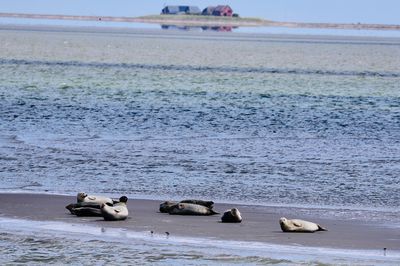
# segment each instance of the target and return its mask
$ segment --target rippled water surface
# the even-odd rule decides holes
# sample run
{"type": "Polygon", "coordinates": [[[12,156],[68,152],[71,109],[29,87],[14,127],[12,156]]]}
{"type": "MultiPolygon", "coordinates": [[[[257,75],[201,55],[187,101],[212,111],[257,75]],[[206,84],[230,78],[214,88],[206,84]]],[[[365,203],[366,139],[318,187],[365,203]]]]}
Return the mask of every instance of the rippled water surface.
{"type": "MultiPolygon", "coordinates": [[[[60,264],[67,265],[102,265],[106,264],[119,265],[228,265],[236,264],[241,265],[261,264],[268,265],[300,265],[286,259],[274,259],[263,256],[261,251],[257,251],[244,255],[236,249],[231,250],[218,247],[211,251],[209,246],[202,245],[199,243],[183,246],[178,242],[171,241],[163,237],[152,237],[160,239],[155,240],[148,237],[147,241],[129,236],[129,233],[117,231],[110,237],[104,229],[94,228],[98,233],[94,235],[88,235],[84,232],[69,234],[54,232],[35,234],[31,232],[22,231],[10,233],[2,232],[0,227],[0,251],[4,254],[0,260],[3,263],[13,265],[19,264],[38,265],[60,264]]],[[[300,264],[306,265],[306,263],[299,261],[300,264]]]]}
{"type": "Polygon", "coordinates": [[[0,218],[0,263],[8,265],[101,265],[107,264],[118,265],[283,265],[398,265],[400,253],[396,252],[383,256],[381,251],[373,250],[348,250],[321,248],[294,247],[253,242],[225,241],[210,239],[197,239],[158,235],[151,235],[147,232],[133,232],[128,230],[107,228],[84,225],[76,225],[57,222],[40,222],[0,218]]]}
{"type": "Polygon", "coordinates": [[[400,39],[319,37],[302,37],[231,34],[184,34],[147,31],[134,32],[64,31],[19,31],[1,30],[0,36],[0,190],[5,191],[30,191],[74,194],[78,191],[156,198],[198,197],[237,202],[310,206],[352,206],[398,210],[400,157],[400,39]]]}

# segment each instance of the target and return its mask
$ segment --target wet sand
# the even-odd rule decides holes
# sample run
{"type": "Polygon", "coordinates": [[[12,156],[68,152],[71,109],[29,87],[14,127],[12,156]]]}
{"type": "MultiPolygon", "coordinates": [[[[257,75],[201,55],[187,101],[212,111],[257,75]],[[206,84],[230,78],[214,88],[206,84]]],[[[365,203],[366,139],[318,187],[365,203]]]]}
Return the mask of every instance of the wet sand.
{"type": "MultiPolygon", "coordinates": [[[[243,222],[239,224],[225,224],[220,222],[221,215],[205,216],[182,216],[165,214],[158,211],[160,200],[129,199],[128,204],[130,216],[126,221],[107,222],[98,217],[77,217],[69,213],[65,206],[76,201],[76,197],[72,196],[49,195],[45,194],[26,194],[2,193],[0,197],[0,217],[45,221],[55,221],[79,224],[85,224],[105,227],[121,228],[141,232],[146,231],[161,234],[169,232],[171,237],[176,236],[210,238],[224,240],[253,241],[267,243],[311,247],[321,247],[345,249],[360,249],[377,250],[400,251],[400,233],[397,229],[381,226],[377,223],[368,223],[356,220],[349,221],[329,219],[322,219],[313,215],[311,211],[309,216],[294,217],[295,213],[292,208],[259,206],[237,205],[242,214],[243,222]],[[277,221],[283,216],[290,218],[299,218],[314,221],[329,229],[327,232],[305,233],[283,233],[277,221]]],[[[234,205],[215,203],[214,209],[222,214],[227,209],[234,205]]]]}

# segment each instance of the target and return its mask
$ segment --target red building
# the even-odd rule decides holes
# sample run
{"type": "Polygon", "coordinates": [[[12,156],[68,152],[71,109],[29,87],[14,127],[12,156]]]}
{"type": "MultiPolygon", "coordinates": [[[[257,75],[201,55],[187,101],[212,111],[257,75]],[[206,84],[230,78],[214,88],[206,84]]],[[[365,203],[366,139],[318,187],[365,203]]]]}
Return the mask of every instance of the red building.
{"type": "Polygon", "coordinates": [[[212,15],[217,16],[227,16],[231,17],[233,15],[233,11],[231,7],[228,5],[219,5],[213,10],[212,15]]]}
{"type": "Polygon", "coordinates": [[[202,15],[206,15],[221,16],[227,16],[231,17],[233,15],[233,11],[231,7],[228,5],[221,5],[214,7],[215,6],[210,6],[206,8],[202,11],[202,15]]]}

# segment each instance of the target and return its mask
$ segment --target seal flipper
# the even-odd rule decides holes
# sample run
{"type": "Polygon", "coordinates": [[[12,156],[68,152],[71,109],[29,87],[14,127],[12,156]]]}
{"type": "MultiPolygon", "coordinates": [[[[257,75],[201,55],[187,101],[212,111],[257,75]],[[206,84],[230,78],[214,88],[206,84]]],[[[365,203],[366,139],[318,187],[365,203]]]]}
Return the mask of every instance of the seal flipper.
{"type": "Polygon", "coordinates": [[[304,226],[300,223],[293,221],[293,225],[297,227],[301,227],[304,226]]]}
{"type": "Polygon", "coordinates": [[[327,231],[329,230],[323,227],[318,224],[317,223],[318,229],[318,231],[327,231]]]}

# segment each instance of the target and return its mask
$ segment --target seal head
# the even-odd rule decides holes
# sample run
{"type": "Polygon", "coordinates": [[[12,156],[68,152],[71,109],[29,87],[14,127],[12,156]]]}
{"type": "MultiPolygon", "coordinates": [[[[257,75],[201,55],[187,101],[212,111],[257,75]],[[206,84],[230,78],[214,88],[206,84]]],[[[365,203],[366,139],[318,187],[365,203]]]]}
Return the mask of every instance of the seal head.
{"type": "Polygon", "coordinates": [[[83,192],[79,192],[77,195],[77,202],[80,203],[78,202],[83,202],[84,200],[88,195],[87,193],[83,192]]]}

